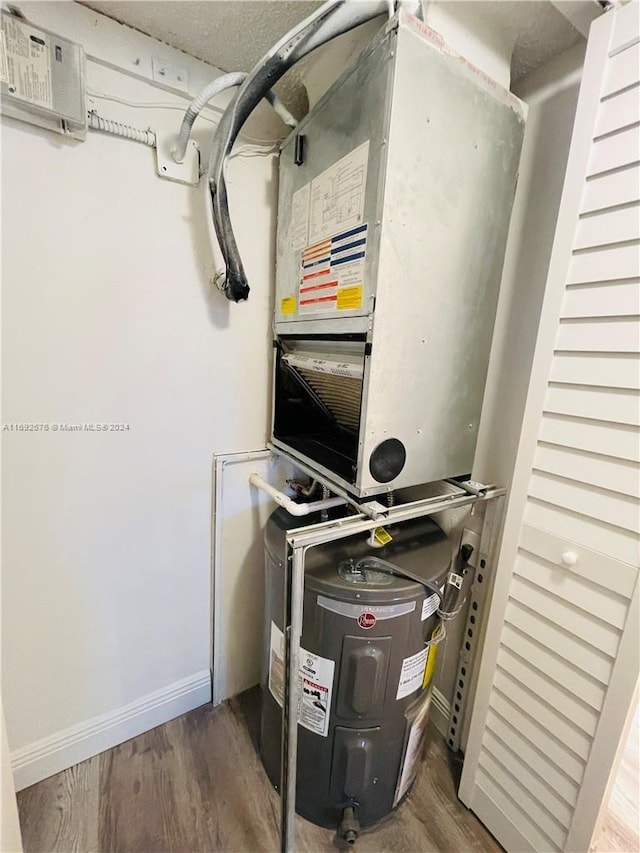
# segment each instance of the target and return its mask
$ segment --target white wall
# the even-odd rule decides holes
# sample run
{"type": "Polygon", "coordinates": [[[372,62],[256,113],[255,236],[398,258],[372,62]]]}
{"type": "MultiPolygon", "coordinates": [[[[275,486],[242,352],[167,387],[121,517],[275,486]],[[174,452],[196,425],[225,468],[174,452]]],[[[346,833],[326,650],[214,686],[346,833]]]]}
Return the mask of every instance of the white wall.
{"type": "MultiPolygon", "coordinates": [[[[208,699],[210,652],[210,530],[212,453],[259,448],[267,437],[270,372],[270,313],[276,173],[273,158],[234,159],[230,187],[241,248],[253,287],[249,303],[229,306],[208,284],[211,264],[199,192],[155,178],[154,152],[137,144],[92,133],[86,143],[74,143],[10,120],[3,120],[3,422],[125,422],[131,430],[117,433],[4,432],[3,530],[4,698],[9,737],[20,787],[208,699]]],[[[571,123],[576,59],[551,70],[551,86],[530,118],[480,441],[476,477],[507,483],[515,451],[550,240],[571,123]]],[[[143,80],[152,56],[175,52],[71,3],[22,4],[28,16],[89,47],[88,82],[91,90],[140,104],[185,105],[185,100],[143,80]]],[[[144,127],[176,129],[181,114],[175,109],[136,108],[95,97],[92,105],[107,116],[144,127]]],[[[214,72],[179,53],[197,78],[214,72]]]]}
{"type": "Polygon", "coordinates": [[[562,189],[585,52],[585,43],[581,42],[520,82],[514,91],[529,107],[505,260],[473,474],[478,481],[510,486],[514,468],[549,261],[562,189]]]}
{"type": "MultiPolygon", "coordinates": [[[[3,694],[8,735],[20,787],[76,760],[209,699],[211,454],[264,445],[267,430],[275,184],[274,157],[234,159],[229,189],[241,249],[253,288],[248,304],[231,305],[207,283],[211,265],[200,191],[156,178],[153,151],[139,144],[92,132],[82,144],[6,119],[2,123],[3,422],[8,423],[127,423],[131,429],[121,432],[3,432],[3,694]]],[[[89,90],[133,102],[184,106],[186,101],[101,63],[88,61],[89,90]]],[[[142,127],[177,129],[181,113],[174,109],[140,109],[94,98],[101,114],[142,127]]],[[[73,4],[63,4],[58,31],[70,39],[79,38],[91,12],[73,4]]],[[[135,33],[135,52],[145,60],[168,48],[135,33]]],[[[105,52],[112,26],[119,49],[130,31],[106,21],[105,52]]],[[[41,5],[23,4],[24,11],[37,23],[41,5]]],[[[48,8],[47,23],[53,30],[55,11],[48,8]]],[[[201,64],[205,78],[214,73],[201,64]]]]}

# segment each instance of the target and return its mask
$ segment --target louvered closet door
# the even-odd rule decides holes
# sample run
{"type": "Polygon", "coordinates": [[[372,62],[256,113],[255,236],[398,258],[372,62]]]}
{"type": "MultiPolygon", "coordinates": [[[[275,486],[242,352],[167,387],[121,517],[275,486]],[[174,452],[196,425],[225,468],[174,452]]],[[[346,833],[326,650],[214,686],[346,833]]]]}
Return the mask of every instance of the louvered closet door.
{"type": "Polygon", "coordinates": [[[509,502],[459,794],[508,851],[588,851],[638,680],[638,591],[640,298],[640,50],[638,4],[602,15],[592,26],[547,285],[512,492],[509,502]]]}

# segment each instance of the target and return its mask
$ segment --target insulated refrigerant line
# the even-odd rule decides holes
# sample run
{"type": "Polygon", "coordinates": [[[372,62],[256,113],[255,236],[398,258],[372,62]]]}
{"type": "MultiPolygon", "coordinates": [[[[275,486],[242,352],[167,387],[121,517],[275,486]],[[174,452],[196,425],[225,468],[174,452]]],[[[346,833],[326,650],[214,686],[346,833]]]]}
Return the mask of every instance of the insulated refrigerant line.
{"type": "MultiPolygon", "coordinates": [[[[171,152],[172,156],[176,163],[183,163],[193,124],[204,107],[215,97],[228,89],[240,86],[248,76],[246,72],[232,72],[221,76],[210,82],[192,101],[185,112],[175,145],[171,152]]],[[[275,111],[286,125],[293,129],[297,123],[295,118],[270,89],[265,94],[265,99],[271,104],[275,111]]]]}
{"type": "Polygon", "coordinates": [[[249,287],[230,219],[224,169],[234,142],[242,127],[267,90],[275,84],[289,68],[317,47],[388,10],[387,0],[360,0],[348,3],[343,0],[329,0],[284,36],[251,71],[234,99],[225,112],[214,136],[209,163],[208,177],[212,199],[214,225],[226,266],[226,274],[222,288],[228,299],[238,302],[248,299],[249,287]]]}

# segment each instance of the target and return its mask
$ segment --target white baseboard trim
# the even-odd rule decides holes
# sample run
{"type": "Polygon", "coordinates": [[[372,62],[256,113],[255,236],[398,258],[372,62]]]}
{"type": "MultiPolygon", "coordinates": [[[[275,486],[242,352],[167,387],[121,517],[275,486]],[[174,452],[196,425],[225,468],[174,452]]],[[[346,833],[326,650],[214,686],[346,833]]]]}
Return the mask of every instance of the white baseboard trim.
{"type": "Polygon", "coordinates": [[[430,714],[431,721],[442,736],[446,739],[448,733],[451,707],[449,702],[445,697],[438,689],[434,687],[432,693],[432,700],[430,714]]]}
{"type": "Polygon", "coordinates": [[[18,791],[130,739],[140,734],[211,701],[211,675],[209,670],[203,670],[193,675],[173,683],[140,699],[102,715],[94,717],[12,752],[11,760],[15,789],[18,791]]]}

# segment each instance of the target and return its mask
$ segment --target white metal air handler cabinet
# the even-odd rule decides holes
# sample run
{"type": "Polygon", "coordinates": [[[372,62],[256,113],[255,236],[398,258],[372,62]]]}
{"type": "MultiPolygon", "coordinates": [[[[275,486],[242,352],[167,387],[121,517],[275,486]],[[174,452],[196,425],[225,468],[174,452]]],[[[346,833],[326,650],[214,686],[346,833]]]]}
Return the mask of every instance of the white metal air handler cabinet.
{"type": "Polygon", "coordinates": [[[505,248],[524,126],[523,107],[516,98],[444,46],[427,26],[402,11],[399,21],[393,19],[287,139],[281,153],[275,322],[276,343],[273,443],[358,497],[471,473],[505,248]]]}

